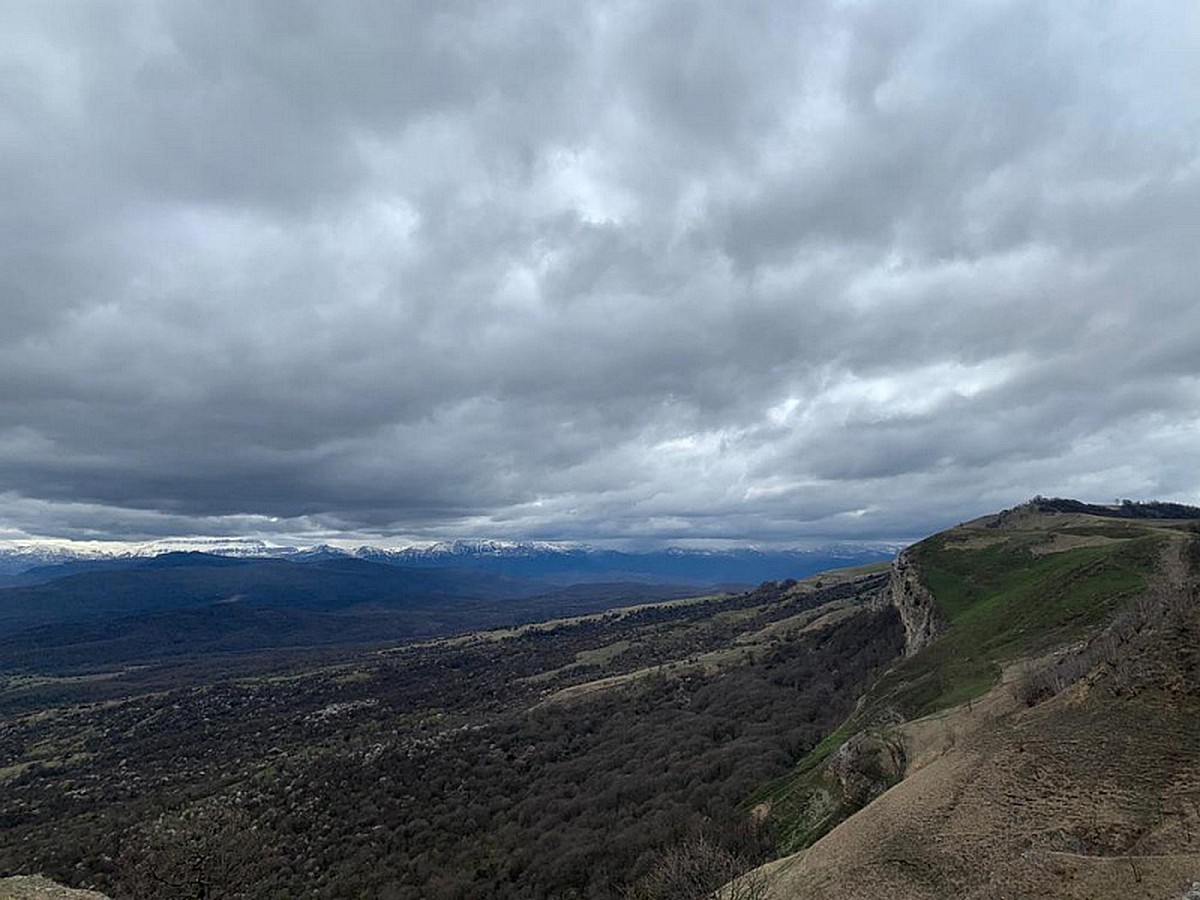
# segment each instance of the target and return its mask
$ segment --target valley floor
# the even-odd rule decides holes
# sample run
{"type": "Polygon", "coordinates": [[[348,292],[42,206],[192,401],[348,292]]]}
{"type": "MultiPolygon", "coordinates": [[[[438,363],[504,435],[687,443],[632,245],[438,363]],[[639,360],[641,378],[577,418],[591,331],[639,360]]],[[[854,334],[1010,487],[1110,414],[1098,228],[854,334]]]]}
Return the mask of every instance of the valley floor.
{"type": "Polygon", "coordinates": [[[193,897],[200,882],[212,896],[268,898],[615,898],[652,871],[666,849],[696,833],[743,869],[771,852],[766,833],[749,828],[741,805],[759,783],[782,774],[848,713],[865,685],[895,658],[903,641],[896,612],[873,601],[886,576],[868,572],[798,583],[768,584],[756,592],[654,604],[525,627],[405,645],[319,664],[269,655],[258,660],[270,670],[253,675],[246,660],[233,678],[219,659],[209,668],[149,668],[61,678],[53,675],[10,677],[0,703],[0,873],[44,873],[66,884],[98,888],[116,899],[193,897]]]}

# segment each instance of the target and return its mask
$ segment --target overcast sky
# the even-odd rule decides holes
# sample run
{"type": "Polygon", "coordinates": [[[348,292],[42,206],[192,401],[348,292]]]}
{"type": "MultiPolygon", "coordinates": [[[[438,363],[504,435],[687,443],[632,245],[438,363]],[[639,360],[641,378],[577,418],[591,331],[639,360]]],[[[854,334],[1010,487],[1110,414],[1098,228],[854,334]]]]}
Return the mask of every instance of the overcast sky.
{"type": "Polygon", "coordinates": [[[1200,5],[1190,2],[904,2],[326,2],[0,2],[0,537],[140,539],[189,534],[372,539],[474,537],[681,542],[706,538],[780,543],[913,537],[1042,493],[1109,502],[1118,496],[1200,502],[1200,5]]]}

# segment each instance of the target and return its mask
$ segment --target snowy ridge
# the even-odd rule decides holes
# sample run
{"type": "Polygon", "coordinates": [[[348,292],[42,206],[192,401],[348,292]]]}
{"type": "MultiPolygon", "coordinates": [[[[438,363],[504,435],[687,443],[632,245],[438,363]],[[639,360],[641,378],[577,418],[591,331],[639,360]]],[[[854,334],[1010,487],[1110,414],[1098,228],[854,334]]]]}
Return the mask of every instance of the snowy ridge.
{"type": "Polygon", "coordinates": [[[622,551],[603,549],[584,544],[537,541],[458,540],[390,548],[368,545],[346,548],[325,543],[303,546],[277,544],[257,538],[193,537],[163,539],[137,544],[23,541],[0,545],[0,576],[17,576],[34,569],[78,563],[105,563],[151,558],[170,553],[195,552],[242,559],[283,559],[301,564],[351,558],[395,566],[483,568],[513,573],[570,572],[591,574],[607,571],[629,575],[639,572],[682,573],[694,567],[699,571],[717,572],[724,563],[739,563],[741,570],[761,564],[785,565],[789,559],[805,569],[821,560],[826,568],[894,555],[902,545],[878,543],[867,545],[840,544],[816,548],[780,549],[753,547],[668,547],[656,550],[622,551]]]}
{"type": "Polygon", "coordinates": [[[13,575],[36,567],[54,565],[83,560],[101,560],[112,558],[113,554],[102,550],[84,547],[69,549],[52,545],[28,545],[22,543],[0,549],[0,575],[13,575]]]}
{"type": "Polygon", "coordinates": [[[101,562],[156,557],[167,553],[196,552],[239,558],[279,558],[300,552],[297,548],[275,545],[256,539],[228,538],[171,538],[131,545],[113,542],[85,542],[21,541],[0,545],[0,575],[15,575],[35,568],[81,562],[101,562]]]}
{"type": "Polygon", "coordinates": [[[350,553],[358,558],[373,559],[384,557],[395,560],[412,559],[426,560],[449,557],[529,557],[547,555],[588,553],[590,549],[586,545],[545,542],[521,542],[490,540],[457,540],[445,542],[438,542],[431,545],[386,549],[365,545],[357,548],[350,553]]]}
{"type": "Polygon", "coordinates": [[[168,538],[137,545],[124,555],[139,557],[150,557],[173,552],[198,552],[231,557],[258,558],[280,557],[299,552],[298,548],[271,544],[259,539],[245,538],[168,538]]]}

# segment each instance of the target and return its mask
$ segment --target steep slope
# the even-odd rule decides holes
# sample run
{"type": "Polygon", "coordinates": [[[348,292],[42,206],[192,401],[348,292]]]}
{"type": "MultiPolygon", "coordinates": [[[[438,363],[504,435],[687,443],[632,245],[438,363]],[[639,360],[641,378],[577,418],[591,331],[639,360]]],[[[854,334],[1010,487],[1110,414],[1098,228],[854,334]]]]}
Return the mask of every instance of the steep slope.
{"type": "Polygon", "coordinates": [[[912,547],[893,574],[891,596],[907,627],[911,653],[873,685],[852,717],[789,775],[759,794],[785,847],[799,851],[763,869],[773,898],[1181,897],[1200,876],[1200,614],[1195,597],[1200,547],[1193,522],[1093,515],[1030,505],[955,528],[912,547]],[[935,607],[923,616],[911,609],[931,600],[935,607]]]}

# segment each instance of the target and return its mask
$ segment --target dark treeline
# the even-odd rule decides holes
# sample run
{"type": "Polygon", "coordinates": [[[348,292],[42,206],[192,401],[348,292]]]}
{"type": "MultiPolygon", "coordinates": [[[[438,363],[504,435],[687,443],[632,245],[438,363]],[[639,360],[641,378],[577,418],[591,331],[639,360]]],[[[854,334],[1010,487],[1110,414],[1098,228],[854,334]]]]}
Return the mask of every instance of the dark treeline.
{"type": "Polygon", "coordinates": [[[1077,500],[1058,498],[1046,498],[1038,496],[1031,502],[1039,511],[1048,512],[1077,513],[1112,518],[1137,519],[1200,519],[1200,508],[1183,504],[1164,502],[1137,502],[1127,499],[1111,506],[1105,506],[1085,503],[1077,500]]]}

